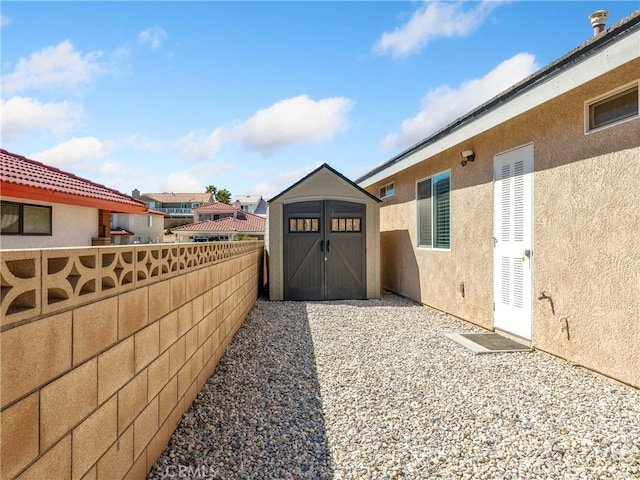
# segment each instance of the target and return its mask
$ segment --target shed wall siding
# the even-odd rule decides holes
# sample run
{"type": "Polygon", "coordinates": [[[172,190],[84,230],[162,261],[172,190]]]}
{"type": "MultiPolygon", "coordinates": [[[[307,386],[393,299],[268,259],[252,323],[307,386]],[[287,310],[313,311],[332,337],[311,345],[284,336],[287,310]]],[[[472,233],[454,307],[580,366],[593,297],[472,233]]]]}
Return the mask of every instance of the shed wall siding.
{"type": "Polygon", "coordinates": [[[337,176],[329,170],[322,169],[301,183],[269,203],[267,221],[268,227],[268,241],[266,246],[269,259],[269,298],[273,301],[279,301],[284,299],[284,288],[283,247],[284,242],[283,205],[298,202],[329,199],[366,204],[366,263],[367,279],[366,292],[368,298],[380,298],[380,242],[378,233],[380,224],[379,215],[379,203],[352,185],[337,176]]]}

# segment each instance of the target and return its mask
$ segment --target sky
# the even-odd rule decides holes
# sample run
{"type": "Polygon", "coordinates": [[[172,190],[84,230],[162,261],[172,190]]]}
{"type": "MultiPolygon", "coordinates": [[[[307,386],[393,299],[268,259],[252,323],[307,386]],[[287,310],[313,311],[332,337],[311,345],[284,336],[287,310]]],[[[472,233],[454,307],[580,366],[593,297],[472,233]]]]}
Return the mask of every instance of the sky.
{"type": "Polygon", "coordinates": [[[208,184],[236,195],[261,195],[268,200],[325,162],[352,181],[588,40],[593,34],[588,15],[599,9],[609,10],[608,27],[640,8],[640,1],[356,1],[127,1],[41,2],[1,1],[1,147],[128,194],[135,188],[143,192],[203,192],[208,184]]]}

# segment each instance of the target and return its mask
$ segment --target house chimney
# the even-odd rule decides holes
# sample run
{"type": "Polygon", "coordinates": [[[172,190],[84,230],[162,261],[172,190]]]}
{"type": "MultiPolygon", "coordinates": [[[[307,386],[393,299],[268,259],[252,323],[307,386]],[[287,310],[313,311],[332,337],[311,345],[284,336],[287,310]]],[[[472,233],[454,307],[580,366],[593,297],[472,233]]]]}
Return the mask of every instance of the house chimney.
{"type": "Polygon", "coordinates": [[[591,20],[591,24],[593,28],[594,36],[597,36],[603,32],[605,27],[609,12],[605,10],[599,10],[589,15],[589,19],[591,20]]]}
{"type": "Polygon", "coordinates": [[[140,197],[140,191],[138,189],[134,189],[132,192],[132,196],[135,198],[139,199],[140,197]]]}

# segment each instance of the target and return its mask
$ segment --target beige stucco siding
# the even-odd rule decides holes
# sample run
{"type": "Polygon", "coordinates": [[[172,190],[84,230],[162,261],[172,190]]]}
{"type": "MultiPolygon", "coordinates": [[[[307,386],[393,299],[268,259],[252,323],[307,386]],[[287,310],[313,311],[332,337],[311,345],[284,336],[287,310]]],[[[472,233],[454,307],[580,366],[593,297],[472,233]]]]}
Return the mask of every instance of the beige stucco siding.
{"type": "Polygon", "coordinates": [[[384,200],[381,209],[381,286],[489,329],[493,329],[493,161],[496,154],[531,143],[534,147],[533,206],[533,230],[532,343],[536,347],[636,386],[640,386],[640,124],[639,118],[588,134],[584,132],[585,102],[639,78],[640,60],[635,60],[562,96],[368,187],[371,193],[378,194],[380,185],[395,181],[395,195],[384,200]],[[451,170],[451,250],[443,251],[416,248],[416,181],[446,170],[451,170]],[[474,149],[477,159],[465,167],[460,166],[460,150],[474,149]],[[536,299],[541,291],[552,297],[556,309],[553,315],[549,302],[536,299]],[[569,326],[569,340],[563,328],[565,316],[569,326]],[[459,290],[460,281],[466,286],[464,298],[459,290]]]}
{"type": "Polygon", "coordinates": [[[492,292],[485,287],[492,279],[491,222],[486,222],[486,217],[491,215],[492,202],[491,167],[487,162],[476,161],[472,167],[477,171],[478,180],[485,182],[468,185],[460,181],[464,179],[459,162],[445,154],[431,162],[422,163],[394,177],[396,192],[394,196],[384,200],[381,209],[381,265],[382,287],[420,301],[433,307],[472,321],[486,328],[491,328],[492,320],[491,310],[492,292]],[[447,250],[435,250],[417,247],[417,210],[415,195],[417,181],[446,170],[451,170],[451,248],[447,250]],[[464,281],[465,296],[460,295],[459,286],[464,281]]]}
{"type": "Polygon", "coordinates": [[[132,242],[137,241],[140,243],[162,243],[164,232],[164,217],[161,215],[144,213],[146,214],[113,214],[113,219],[112,226],[124,228],[135,234],[130,240],[132,242]],[[149,217],[151,220],[149,223],[149,217]]]}
{"type": "Polygon", "coordinates": [[[640,120],[634,120],[584,135],[584,102],[637,78],[640,61],[636,61],[574,92],[549,112],[555,126],[553,140],[542,144],[536,154],[534,233],[537,254],[534,276],[534,293],[544,291],[554,299],[555,316],[546,302],[534,300],[533,330],[535,346],[629,383],[640,387],[640,120]],[[569,128],[561,129],[561,118],[566,118],[569,128]],[[562,329],[566,322],[569,327],[569,339],[562,329]]]}
{"type": "Polygon", "coordinates": [[[0,235],[0,248],[5,249],[43,248],[62,247],[91,246],[93,237],[98,237],[98,209],[61,204],[54,204],[8,197],[3,197],[4,201],[36,205],[52,206],[52,235],[0,235]]]}

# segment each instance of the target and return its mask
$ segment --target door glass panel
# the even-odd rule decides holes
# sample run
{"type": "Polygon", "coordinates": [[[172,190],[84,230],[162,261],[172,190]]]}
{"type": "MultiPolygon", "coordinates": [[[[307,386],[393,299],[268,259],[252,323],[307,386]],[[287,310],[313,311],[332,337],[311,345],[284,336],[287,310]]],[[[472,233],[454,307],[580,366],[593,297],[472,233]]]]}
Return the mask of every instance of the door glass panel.
{"type": "Polygon", "coordinates": [[[361,218],[333,218],[331,222],[331,232],[361,232],[361,218]]]}
{"type": "Polygon", "coordinates": [[[298,218],[300,219],[290,218],[289,221],[289,231],[297,233],[304,232],[319,232],[319,219],[315,218],[298,218]]]}

